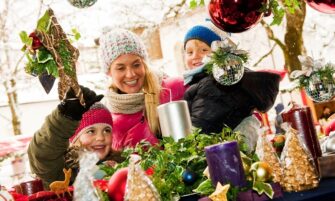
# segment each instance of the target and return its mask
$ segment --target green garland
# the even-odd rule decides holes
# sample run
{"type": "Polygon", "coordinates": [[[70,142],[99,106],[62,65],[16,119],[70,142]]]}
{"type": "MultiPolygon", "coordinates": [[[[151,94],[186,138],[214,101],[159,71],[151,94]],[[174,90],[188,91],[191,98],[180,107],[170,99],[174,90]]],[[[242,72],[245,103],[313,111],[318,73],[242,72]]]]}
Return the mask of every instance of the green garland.
{"type": "Polygon", "coordinates": [[[331,63],[327,63],[323,68],[313,72],[310,76],[302,75],[304,76],[300,76],[296,79],[298,79],[299,87],[301,88],[308,87],[310,80],[312,75],[317,74],[318,77],[325,81],[331,81],[335,78],[333,78],[333,74],[335,73],[335,68],[331,63]]]}
{"type": "MultiPolygon", "coordinates": [[[[195,191],[203,195],[209,195],[215,190],[211,185],[211,181],[202,174],[207,165],[204,149],[207,146],[227,141],[237,140],[239,144],[240,150],[255,160],[257,160],[254,154],[249,154],[247,144],[243,141],[242,136],[238,133],[233,131],[229,128],[224,128],[221,133],[208,135],[203,133],[198,129],[186,137],[176,142],[170,137],[165,137],[161,140],[159,145],[154,147],[143,141],[134,148],[124,150],[122,154],[126,159],[123,163],[118,164],[116,168],[112,168],[102,165],[99,167],[107,173],[106,179],[108,179],[114,172],[123,167],[127,167],[129,163],[129,158],[131,153],[136,153],[141,156],[142,159],[140,164],[145,171],[152,166],[154,170],[154,174],[150,176],[163,201],[169,201],[184,195],[192,193],[195,191]],[[190,185],[186,185],[182,180],[182,174],[186,169],[190,170],[196,174],[197,178],[194,184],[190,185]]],[[[227,192],[232,201],[233,199],[241,189],[238,189],[233,187],[227,192]]],[[[249,189],[251,188],[249,184],[249,189]]]]}

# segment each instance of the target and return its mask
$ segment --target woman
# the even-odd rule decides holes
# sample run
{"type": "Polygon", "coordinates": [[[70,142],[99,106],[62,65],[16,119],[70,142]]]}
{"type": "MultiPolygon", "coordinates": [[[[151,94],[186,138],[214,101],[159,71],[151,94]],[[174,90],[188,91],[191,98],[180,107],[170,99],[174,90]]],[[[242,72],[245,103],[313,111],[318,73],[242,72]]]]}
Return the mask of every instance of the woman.
{"type": "Polygon", "coordinates": [[[131,32],[123,29],[117,29],[104,34],[100,39],[100,48],[101,56],[106,74],[112,78],[112,83],[109,87],[106,96],[106,104],[112,113],[114,126],[112,148],[116,150],[120,150],[128,146],[132,147],[142,140],[146,140],[152,144],[158,143],[157,137],[160,137],[160,131],[157,113],[157,106],[172,100],[179,100],[183,98],[185,89],[181,78],[172,78],[160,77],[151,71],[146,64],[147,53],[144,45],[138,36],[131,32]]]}

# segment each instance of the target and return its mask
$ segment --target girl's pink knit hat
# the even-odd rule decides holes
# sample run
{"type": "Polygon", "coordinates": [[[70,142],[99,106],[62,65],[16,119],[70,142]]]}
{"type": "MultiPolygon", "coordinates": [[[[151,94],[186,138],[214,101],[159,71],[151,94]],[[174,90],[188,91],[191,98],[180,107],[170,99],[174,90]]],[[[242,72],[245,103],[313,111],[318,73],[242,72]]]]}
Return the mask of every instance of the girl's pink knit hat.
{"type": "Polygon", "coordinates": [[[80,122],[80,123],[73,136],[69,139],[71,143],[74,143],[79,138],[82,133],[80,133],[82,130],[86,128],[95,124],[106,124],[111,126],[112,128],[113,124],[112,117],[110,111],[102,104],[98,102],[94,104],[93,104],[88,111],[83,114],[82,119],[80,122]]]}

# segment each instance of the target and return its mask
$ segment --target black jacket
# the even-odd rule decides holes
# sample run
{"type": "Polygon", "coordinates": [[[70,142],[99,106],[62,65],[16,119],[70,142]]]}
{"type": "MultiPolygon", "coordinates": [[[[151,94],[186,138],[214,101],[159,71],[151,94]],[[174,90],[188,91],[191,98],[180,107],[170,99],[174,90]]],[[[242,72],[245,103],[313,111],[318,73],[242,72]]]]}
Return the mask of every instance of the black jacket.
{"type": "Polygon", "coordinates": [[[233,129],[245,118],[251,115],[254,110],[255,109],[261,112],[266,112],[274,105],[279,88],[280,76],[274,73],[262,72],[256,72],[246,69],[242,78],[238,83],[231,86],[224,86],[216,82],[213,76],[204,73],[200,73],[193,77],[192,81],[189,88],[185,93],[184,98],[188,103],[189,108],[191,115],[192,124],[196,127],[201,128],[204,133],[221,132],[223,127],[226,125],[233,129]]]}

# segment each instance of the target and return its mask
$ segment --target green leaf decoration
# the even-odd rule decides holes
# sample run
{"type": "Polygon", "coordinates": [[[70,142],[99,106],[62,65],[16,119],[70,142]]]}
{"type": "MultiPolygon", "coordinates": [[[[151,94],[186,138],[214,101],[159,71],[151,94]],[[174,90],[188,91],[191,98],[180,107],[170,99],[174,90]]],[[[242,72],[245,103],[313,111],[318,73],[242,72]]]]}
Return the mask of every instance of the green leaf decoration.
{"type": "Polygon", "coordinates": [[[38,63],[45,63],[50,60],[53,60],[53,58],[49,51],[48,52],[45,48],[41,48],[41,49],[37,51],[37,59],[38,63]]]}
{"type": "MultiPolygon", "coordinates": [[[[154,147],[143,141],[134,148],[128,148],[121,153],[123,157],[128,158],[131,153],[137,153],[142,159],[140,163],[141,167],[145,170],[152,168],[154,173],[150,176],[163,201],[170,201],[183,195],[193,193],[195,188],[204,195],[208,195],[214,191],[214,187],[211,187],[211,183],[203,174],[203,172],[207,166],[204,147],[226,141],[236,140],[241,144],[245,143],[238,132],[233,132],[231,128],[224,128],[221,133],[215,133],[208,135],[202,133],[200,129],[195,129],[192,134],[176,142],[170,137],[165,137],[161,140],[159,145],[154,147]],[[194,184],[186,185],[182,179],[182,174],[186,169],[190,170],[196,174],[197,178],[194,184]]],[[[124,162],[119,164],[117,168],[103,167],[109,178],[118,168],[127,166],[130,161],[126,160],[124,162]]],[[[236,189],[234,191],[230,191],[232,198],[240,190],[236,189]]],[[[250,153],[244,153],[251,158],[250,153]]]]}
{"type": "Polygon", "coordinates": [[[255,190],[260,196],[263,192],[264,193],[271,199],[273,198],[274,194],[274,192],[271,185],[268,183],[263,182],[259,181],[254,181],[252,189],[255,190]]]}
{"type": "Polygon", "coordinates": [[[78,41],[81,37],[81,35],[77,30],[76,28],[72,28],[71,30],[74,37],[74,39],[78,41]]]}
{"type": "Polygon", "coordinates": [[[21,40],[24,44],[26,47],[31,46],[33,41],[33,39],[28,36],[27,32],[23,31],[22,30],[19,34],[21,40]]]}
{"type": "Polygon", "coordinates": [[[36,29],[40,31],[45,32],[47,33],[49,30],[51,24],[51,20],[48,12],[47,10],[44,15],[39,19],[37,23],[37,27],[36,29]]]}
{"type": "Polygon", "coordinates": [[[208,195],[212,194],[215,190],[215,189],[212,185],[212,183],[210,179],[208,179],[199,184],[199,186],[195,189],[193,191],[202,195],[208,195]]]}

